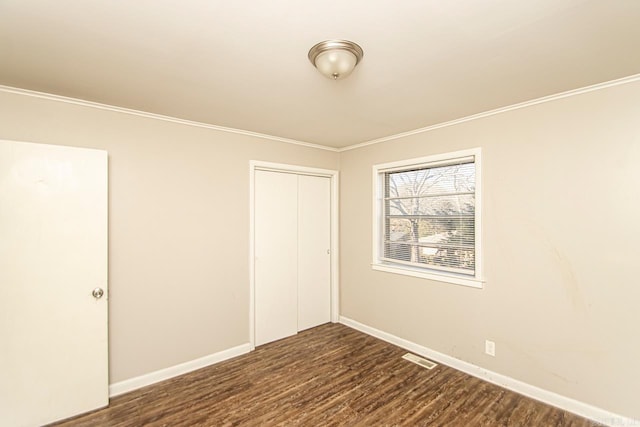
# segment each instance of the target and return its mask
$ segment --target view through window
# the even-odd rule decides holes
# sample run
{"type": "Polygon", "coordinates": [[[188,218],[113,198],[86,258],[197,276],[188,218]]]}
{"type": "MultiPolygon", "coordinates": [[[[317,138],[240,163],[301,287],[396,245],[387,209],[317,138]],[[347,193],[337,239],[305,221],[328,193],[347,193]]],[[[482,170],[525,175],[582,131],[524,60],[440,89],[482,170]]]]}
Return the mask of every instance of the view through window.
{"type": "Polygon", "coordinates": [[[385,185],[384,258],[393,261],[399,261],[428,266],[432,268],[469,274],[474,274],[475,258],[474,238],[475,234],[475,169],[473,161],[459,164],[395,172],[385,172],[384,177],[385,185]]]}
{"type": "Polygon", "coordinates": [[[477,199],[476,177],[478,155],[455,157],[448,158],[439,155],[434,162],[425,158],[374,167],[377,175],[378,189],[379,217],[378,255],[374,263],[422,270],[433,273],[475,278],[477,271],[477,255],[476,229],[478,221],[476,211],[477,199]],[[421,159],[421,163],[414,162],[421,159]]]}

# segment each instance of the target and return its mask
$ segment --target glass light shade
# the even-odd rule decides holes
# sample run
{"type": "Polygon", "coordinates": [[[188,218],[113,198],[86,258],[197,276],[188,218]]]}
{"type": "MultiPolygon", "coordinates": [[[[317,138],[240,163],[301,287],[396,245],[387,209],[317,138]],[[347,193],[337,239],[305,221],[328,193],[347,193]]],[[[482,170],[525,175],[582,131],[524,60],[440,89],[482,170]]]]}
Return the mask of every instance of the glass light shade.
{"type": "Polygon", "coordinates": [[[353,71],[357,62],[356,56],[352,53],[346,50],[340,49],[332,49],[319,54],[315,60],[315,66],[321,73],[327,77],[335,80],[346,77],[353,71]]]}
{"type": "Polygon", "coordinates": [[[308,56],[310,61],[322,74],[331,79],[336,80],[346,77],[350,74],[363,57],[363,51],[361,47],[353,42],[345,40],[328,40],[315,44],[309,51],[308,56]]]}

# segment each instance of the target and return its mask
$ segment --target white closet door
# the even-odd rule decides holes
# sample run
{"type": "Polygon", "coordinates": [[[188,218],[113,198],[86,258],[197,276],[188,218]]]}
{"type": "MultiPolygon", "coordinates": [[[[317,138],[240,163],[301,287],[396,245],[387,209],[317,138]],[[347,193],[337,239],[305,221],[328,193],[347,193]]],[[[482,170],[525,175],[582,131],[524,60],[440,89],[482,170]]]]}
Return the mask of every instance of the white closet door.
{"type": "Polygon", "coordinates": [[[300,175],[298,179],[298,327],[299,331],[330,322],[330,309],[331,299],[330,278],[331,274],[330,237],[330,179],[326,177],[300,175]]]}
{"type": "Polygon", "coordinates": [[[255,344],[260,345],[286,337],[297,333],[297,256],[298,252],[297,227],[297,175],[264,171],[256,171],[254,184],[255,256],[255,344]]]}
{"type": "Polygon", "coordinates": [[[44,424],[108,405],[107,293],[107,153],[103,151],[57,146],[0,141],[0,426],[31,426],[44,424]],[[105,294],[100,300],[92,296],[93,288],[101,288],[105,294]]]}

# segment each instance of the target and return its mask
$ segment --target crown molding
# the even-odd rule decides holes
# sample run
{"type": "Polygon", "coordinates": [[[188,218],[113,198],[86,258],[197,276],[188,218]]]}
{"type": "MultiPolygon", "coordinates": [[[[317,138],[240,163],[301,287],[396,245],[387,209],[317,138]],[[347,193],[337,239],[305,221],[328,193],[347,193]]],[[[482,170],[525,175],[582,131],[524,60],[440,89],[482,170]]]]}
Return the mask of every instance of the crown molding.
{"type": "Polygon", "coordinates": [[[336,148],[287,138],[286,138],[255,132],[194,121],[127,108],[69,97],[8,86],[0,85],[0,92],[10,93],[76,105],[142,117],[189,126],[209,129],[217,131],[237,134],[264,139],[311,148],[335,152],[340,150],[336,148]]]}
{"type": "Polygon", "coordinates": [[[495,109],[475,114],[461,118],[417,129],[348,146],[337,149],[338,153],[403,138],[409,136],[423,133],[446,127],[495,115],[536,105],[582,94],[624,84],[640,81],[640,74],[636,74],[630,76],[563,92],[495,109]]]}
{"type": "Polygon", "coordinates": [[[105,104],[75,98],[1,85],[0,92],[11,93],[88,107],[175,123],[190,126],[243,135],[311,148],[339,153],[369,146],[435,130],[499,114],[590,92],[630,83],[640,81],[640,73],[629,76],[559,93],[491,110],[413,130],[338,148],[260,133],[215,125],[183,119],[132,109],[105,104]]]}

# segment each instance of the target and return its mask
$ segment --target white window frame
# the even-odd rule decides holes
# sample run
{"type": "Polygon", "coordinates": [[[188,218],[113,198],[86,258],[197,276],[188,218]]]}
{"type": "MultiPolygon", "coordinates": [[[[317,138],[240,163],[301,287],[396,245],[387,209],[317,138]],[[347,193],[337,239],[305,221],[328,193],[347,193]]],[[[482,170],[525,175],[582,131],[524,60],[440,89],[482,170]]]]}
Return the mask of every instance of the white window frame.
{"type": "Polygon", "coordinates": [[[478,288],[482,288],[484,283],[482,269],[483,264],[482,231],[482,182],[481,151],[480,147],[464,150],[393,162],[373,165],[373,256],[372,269],[392,273],[478,288]],[[401,262],[391,262],[381,259],[383,252],[383,246],[382,242],[384,221],[383,203],[384,195],[384,173],[392,171],[416,167],[434,167],[440,164],[445,164],[459,159],[473,157],[475,166],[475,234],[474,238],[475,250],[475,264],[474,275],[459,274],[411,265],[406,265],[401,262]]]}

